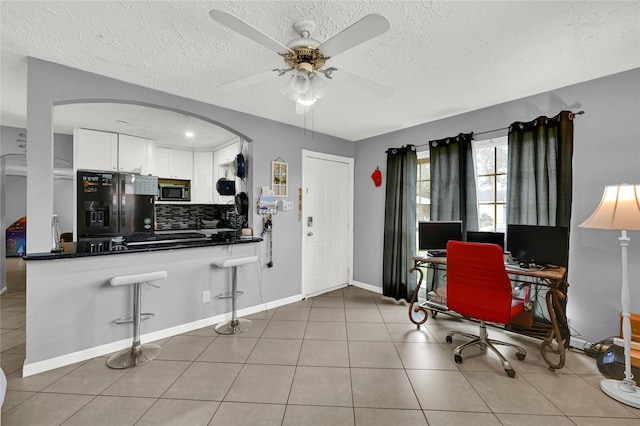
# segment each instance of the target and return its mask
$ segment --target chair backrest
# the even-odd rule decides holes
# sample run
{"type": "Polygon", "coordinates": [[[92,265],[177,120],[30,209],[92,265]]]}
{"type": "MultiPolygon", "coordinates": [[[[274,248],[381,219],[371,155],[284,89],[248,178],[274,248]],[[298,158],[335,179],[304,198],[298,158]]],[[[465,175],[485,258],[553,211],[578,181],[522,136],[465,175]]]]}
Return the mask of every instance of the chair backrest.
{"type": "Polygon", "coordinates": [[[509,323],[511,314],[512,296],[512,287],[504,266],[503,250],[497,245],[493,244],[450,241],[447,245],[447,307],[463,315],[476,319],[505,324],[509,323]]]}

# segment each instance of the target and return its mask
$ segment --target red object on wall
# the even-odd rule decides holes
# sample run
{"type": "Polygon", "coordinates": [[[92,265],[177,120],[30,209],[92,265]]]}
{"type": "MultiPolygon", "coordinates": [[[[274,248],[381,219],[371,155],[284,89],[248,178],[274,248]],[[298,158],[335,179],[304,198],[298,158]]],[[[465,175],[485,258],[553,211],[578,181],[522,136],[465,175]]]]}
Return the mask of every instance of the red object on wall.
{"type": "Polygon", "coordinates": [[[373,180],[376,187],[380,187],[382,184],[382,176],[381,172],[377,166],[375,170],[372,174],[371,177],[373,180]]]}

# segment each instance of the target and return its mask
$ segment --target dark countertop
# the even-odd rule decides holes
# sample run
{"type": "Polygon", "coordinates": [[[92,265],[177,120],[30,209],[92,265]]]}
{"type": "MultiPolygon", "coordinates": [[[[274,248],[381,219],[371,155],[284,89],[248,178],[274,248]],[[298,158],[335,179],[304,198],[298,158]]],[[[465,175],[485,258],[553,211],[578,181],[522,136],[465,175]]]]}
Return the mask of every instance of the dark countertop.
{"type": "Polygon", "coordinates": [[[205,247],[220,246],[261,242],[264,239],[257,237],[250,239],[237,239],[226,241],[214,241],[210,239],[194,241],[185,240],[171,243],[129,247],[125,250],[97,252],[86,252],[78,249],[78,243],[63,243],[64,252],[59,253],[33,253],[25,255],[22,259],[29,260],[42,260],[65,259],[87,257],[111,255],[119,255],[131,253],[151,252],[156,251],[205,247]]]}

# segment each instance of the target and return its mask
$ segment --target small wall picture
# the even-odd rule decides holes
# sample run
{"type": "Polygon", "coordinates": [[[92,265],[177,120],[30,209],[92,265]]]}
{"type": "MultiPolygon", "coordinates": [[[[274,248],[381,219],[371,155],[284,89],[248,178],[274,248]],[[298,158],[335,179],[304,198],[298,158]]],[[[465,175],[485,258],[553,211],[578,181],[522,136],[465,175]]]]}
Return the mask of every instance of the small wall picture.
{"type": "Polygon", "coordinates": [[[277,161],[272,161],[271,187],[276,197],[288,197],[288,164],[282,161],[277,161]]]}

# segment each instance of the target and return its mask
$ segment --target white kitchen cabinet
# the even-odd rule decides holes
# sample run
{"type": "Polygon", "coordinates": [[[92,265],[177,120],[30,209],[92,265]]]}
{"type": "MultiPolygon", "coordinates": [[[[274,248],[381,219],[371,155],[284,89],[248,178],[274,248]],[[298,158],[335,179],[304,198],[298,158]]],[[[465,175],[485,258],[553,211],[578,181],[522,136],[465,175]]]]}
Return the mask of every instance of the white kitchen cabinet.
{"type": "Polygon", "coordinates": [[[109,132],[98,131],[79,128],[74,128],[74,168],[84,170],[118,171],[118,134],[109,132]]]}
{"type": "Polygon", "coordinates": [[[192,203],[201,204],[212,204],[214,201],[214,180],[213,176],[214,154],[212,151],[193,152],[193,176],[191,188],[191,199],[192,203]]]}
{"type": "Polygon", "coordinates": [[[139,173],[145,175],[149,174],[149,170],[153,157],[153,142],[148,139],[128,135],[120,134],[118,140],[118,171],[122,172],[139,173]]]}
{"type": "Polygon", "coordinates": [[[225,204],[236,201],[233,196],[221,196],[215,188],[216,182],[221,178],[226,177],[227,179],[236,181],[236,193],[240,191],[240,186],[241,180],[235,176],[235,159],[239,151],[239,142],[235,142],[231,144],[214,151],[214,174],[213,178],[214,192],[214,204],[225,204]]]}
{"type": "Polygon", "coordinates": [[[182,150],[159,147],[155,149],[155,169],[154,173],[161,178],[188,180],[193,180],[193,152],[182,150]]]}
{"type": "Polygon", "coordinates": [[[148,174],[150,162],[153,157],[154,142],[144,138],[108,132],[78,128],[74,130],[74,169],[88,170],[113,171],[148,174]]]}

